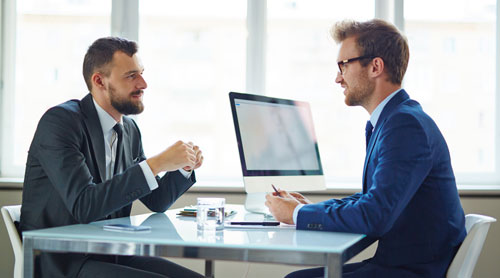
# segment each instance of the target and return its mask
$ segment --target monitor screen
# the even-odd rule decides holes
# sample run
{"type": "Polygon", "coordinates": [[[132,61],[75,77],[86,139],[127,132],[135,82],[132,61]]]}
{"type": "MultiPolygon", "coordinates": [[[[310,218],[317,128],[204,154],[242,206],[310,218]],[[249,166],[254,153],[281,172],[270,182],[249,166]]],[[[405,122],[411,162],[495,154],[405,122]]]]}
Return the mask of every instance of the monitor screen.
{"type": "Polygon", "coordinates": [[[262,96],[236,93],[230,93],[230,99],[238,144],[242,168],[244,176],[317,175],[323,175],[310,107],[307,102],[295,101],[262,96]]]}

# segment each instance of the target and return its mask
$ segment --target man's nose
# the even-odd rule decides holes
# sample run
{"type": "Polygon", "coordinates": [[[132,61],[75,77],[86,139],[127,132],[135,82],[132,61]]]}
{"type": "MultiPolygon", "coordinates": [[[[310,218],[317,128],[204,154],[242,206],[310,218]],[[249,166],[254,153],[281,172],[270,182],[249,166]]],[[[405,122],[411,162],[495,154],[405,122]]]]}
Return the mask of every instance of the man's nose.
{"type": "Polygon", "coordinates": [[[139,79],[140,77],[139,83],[138,85],[140,89],[146,89],[147,87],[147,83],[142,75],[140,75],[139,79]]]}
{"type": "Polygon", "coordinates": [[[343,77],[341,73],[339,72],[337,72],[337,76],[336,77],[335,82],[339,84],[343,81],[343,77]]]}

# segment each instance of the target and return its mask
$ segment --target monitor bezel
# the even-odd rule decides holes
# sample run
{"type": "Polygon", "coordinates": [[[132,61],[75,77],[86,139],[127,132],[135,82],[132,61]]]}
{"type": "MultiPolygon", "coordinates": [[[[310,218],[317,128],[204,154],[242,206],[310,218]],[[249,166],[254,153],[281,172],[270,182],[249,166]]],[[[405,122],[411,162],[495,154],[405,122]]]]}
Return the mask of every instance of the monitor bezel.
{"type": "MultiPolygon", "coordinates": [[[[247,100],[254,101],[277,104],[282,104],[294,106],[307,106],[312,120],[312,117],[309,103],[303,101],[299,101],[252,94],[234,92],[230,92],[229,95],[231,108],[235,130],[242,171],[244,177],[259,176],[298,176],[323,175],[323,170],[320,157],[318,145],[317,141],[314,143],[319,169],[315,170],[247,170],[241,136],[236,110],[235,99],[247,100]]],[[[312,132],[315,133],[313,126],[312,132]]]]}

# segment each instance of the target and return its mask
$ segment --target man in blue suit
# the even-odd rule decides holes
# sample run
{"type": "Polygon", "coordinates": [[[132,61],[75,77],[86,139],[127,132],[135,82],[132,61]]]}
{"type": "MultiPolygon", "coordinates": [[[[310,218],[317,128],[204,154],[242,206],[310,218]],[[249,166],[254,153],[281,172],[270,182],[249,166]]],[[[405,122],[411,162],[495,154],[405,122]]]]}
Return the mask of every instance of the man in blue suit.
{"type": "MultiPolygon", "coordinates": [[[[422,109],[419,103],[411,99],[401,85],[409,60],[408,42],[394,26],[384,21],[375,19],[365,22],[345,21],[337,23],[331,31],[335,41],[341,45],[338,56],[339,71],[335,80],[344,90],[346,105],[364,107],[370,115],[366,130],[367,148],[363,176],[363,187],[361,192],[343,199],[334,199],[314,204],[300,194],[283,191],[267,195],[266,204],[277,220],[296,225],[296,229],[359,233],[378,239],[378,247],[374,257],[359,263],[345,265],[342,277],[444,277],[450,263],[466,234],[464,213],[460,203],[447,145],[436,124],[422,109]]],[[[291,273],[286,277],[323,277],[324,268],[314,268],[291,273]]]]}

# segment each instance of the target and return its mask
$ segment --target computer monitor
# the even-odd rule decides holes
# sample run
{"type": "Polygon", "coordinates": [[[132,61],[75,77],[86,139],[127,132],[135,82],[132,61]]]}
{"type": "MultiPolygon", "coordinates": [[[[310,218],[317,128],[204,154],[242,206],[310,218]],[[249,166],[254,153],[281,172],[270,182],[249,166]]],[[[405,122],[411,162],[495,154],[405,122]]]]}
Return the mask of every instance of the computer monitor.
{"type": "Polygon", "coordinates": [[[266,193],[272,191],[271,185],[290,191],[304,191],[321,190],[326,189],[322,167],[309,104],[307,102],[276,98],[264,96],[231,92],[229,96],[236,134],[245,190],[247,194],[246,209],[252,211],[267,213],[267,209],[264,205],[266,193]]]}

